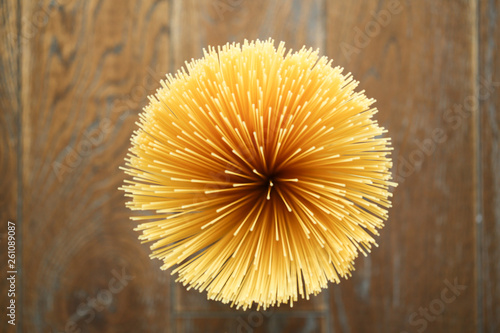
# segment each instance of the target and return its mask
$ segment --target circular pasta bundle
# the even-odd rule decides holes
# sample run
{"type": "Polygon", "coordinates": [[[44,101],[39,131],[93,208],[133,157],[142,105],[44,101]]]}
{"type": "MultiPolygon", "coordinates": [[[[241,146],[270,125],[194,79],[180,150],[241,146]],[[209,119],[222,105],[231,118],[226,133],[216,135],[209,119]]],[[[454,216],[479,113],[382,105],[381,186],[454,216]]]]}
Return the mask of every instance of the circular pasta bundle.
{"type": "Polygon", "coordinates": [[[164,261],[163,269],[173,268],[178,280],[188,287],[207,292],[209,298],[247,309],[254,304],[264,308],[298,300],[320,292],[330,281],[338,283],[349,276],[359,252],[366,254],[387,217],[391,182],[390,139],[382,136],[385,131],[372,117],[378,111],[371,106],[374,100],[355,90],[357,82],[316,51],[304,48],[297,52],[286,51],[283,42],[276,48],[272,40],[257,41],[206,49],[203,58],[189,63],[174,76],[169,74],[140,116],[139,129],[134,132],[125,170],[131,177],[122,188],[130,199],[128,208],[148,212],[131,218],[139,221],[140,239],[152,243],[152,257],[164,261]]]}

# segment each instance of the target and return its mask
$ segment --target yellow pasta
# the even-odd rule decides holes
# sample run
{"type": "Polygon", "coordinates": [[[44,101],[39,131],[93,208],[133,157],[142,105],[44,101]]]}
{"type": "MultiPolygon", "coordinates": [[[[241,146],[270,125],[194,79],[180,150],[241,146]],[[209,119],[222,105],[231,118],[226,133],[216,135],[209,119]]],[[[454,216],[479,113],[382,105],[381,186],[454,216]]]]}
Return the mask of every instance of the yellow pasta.
{"type": "Polygon", "coordinates": [[[265,308],[295,301],[320,292],[330,281],[336,283],[350,275],[359,252],[366,254],[375,242],[373,237],[383,225],[390,204],[388,187],[397,185],[391,181],[390,139],[382,136],[386,132],[372,117],[378,111],[370,105],[375,101],[354,90],[358,83],[315,50],[303,48],[297,52],[287,51],[282,43],[275,47],[274,40],[258,41],[234,43],[204,51],[203,59],[191,61],[174,76],[169,74],[140,116],[139,129],[134,132],[124,170],[130,177],[121,188],[131,200],[126,204],[130,209],[146,212],[131,218],[140,222],[141,241],[151,242],[152,257],[163,261],[162,269],[173,268],[172,272],[184,286],[207,292],[208,298],[246,309],[254,305],[265,308]]]}

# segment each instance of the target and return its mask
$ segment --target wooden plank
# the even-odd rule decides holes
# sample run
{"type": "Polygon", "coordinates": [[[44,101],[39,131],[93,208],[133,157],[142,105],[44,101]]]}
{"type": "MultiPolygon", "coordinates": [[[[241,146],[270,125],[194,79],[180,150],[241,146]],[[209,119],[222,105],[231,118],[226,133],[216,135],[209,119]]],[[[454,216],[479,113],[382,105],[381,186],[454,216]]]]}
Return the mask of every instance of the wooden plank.
{"type": "MultiPolygon", "coordinates": [[[[239,313],[243,315],[248,312],[241,310],[237,310],[231,309],[228,305],[221,302],[211,301],[212,300],[207,301],[206,293],[201,293],[198,291],[192,289],[188,291],[181,285],[180,285],[175,288],[175,300],[176,308],[179,313],[186,312],[224,312],[239,313]]],[[[311,295],[309,300],[301,299],[293,304],[293,311],[323,312],[329,310],[327,309],[328,301],[328,292],[324,292],[317,295],[311,295]]],[[[274,310],[279,313],[286,312],[291,310],[289,306],[284,304],[274,310]]]]}
{"type": "Polygon", "coordinates": [[[267,1],[235,0],[204,0],[200,1],[190,0],[174,0],[172,21],[173,31],[172,40],[175,45],[173,67],[175,71],[184,65],[184,61],[198,58],[202,56],[202,49],[210,45],[214,46],[223,45],[229,42],[242,42],[246,39],[250,40],[257,39],[266,40],[271,37],[277,42],[284,41],[289,48],[300,49],[303,45],[316,48],[323,48],[325,36],[324,31],[325,21],[323,0],[316,0],[305,3],[280,0],[267,1]]]}
{"type": "Polygon", "coordinates": [[[23,1],[23,17],[35,23],[23,25],[23,32],[31,36],[23,52],[23,130],[24,242],[24,332],[125,332],[160,332],[169,327],[170,296],[168,274],[159,270],[160,262],[148,260],[149,247],[140,244],[126,208],[124,194],[116,189],[122,185],[124,175],[118,168],[123,162],[137,115],[146,103],[146,96],[159,87],[157,75],[167,72],[169,61],[169,29],[167,19],[170,10],[168,1],[83,1],[23,1]]]}
{"type": "Polygon", "coordinates": [[[395,332],[472,332],[476,326],[476,288],[474,275],[475,253],[473,197],[474,193],[474,148],[471,112],[474,107],[473,32],[475,13],[473,2],[459,1],[361,1],[327,2],[327,54],[361,81],[360,89],[365,89],[368,96],[377,99],[379,123],[388,129],[394,145],[394,169],[399,186],[394,190],[394,200],[389,219],[378,240],[379,245],[369,257],[356,259],[356,269],[352,278],[331,289],[331,306],[335,332],[386,332],[388,328],[395,332]],[[449,285],[456,281],[462,288],[451,290],[449,285]],[[459,105],[464,111],[459,112],[453,105],[459,105]]]}
{"type": "Polygon", "coordinates": [[[19,238],[20,216],[18,216],[18,173],[19,161],[18,156],[20,135],[19,130],[19,123],[21,114],[19,85],[20,83],[18,58],[20,53],[19,14],[20,9],[17,1],[1,1],[0,6],[0,70],[1,74],[0,79],[0,171],[1,176],[0,181],[0,268],[2,279],[0,283],[1,307],[0,315],[2,319],[0,323],[0,331],[8,333],[15,332],[20,323],[21,310],[21,272],[19,259],[21,243],[19,238]],[[8,221],[15,223],[17,235],[13,235],[16,239],[16,257],[14,263],[8,261],[8,221]],[[11,275],[5,272],[15,270],[19,271],[15,278],[14,289],[11,288],[11,284],[6,278],[11,275]],[[12,307],[10,303],[11,299],[15,301],[15,318],[6,317],[12,311],[6,307],[12,307]],[[7,264],[16,264],[13,270],[7,264]],[[14,319],[15,326],[7,322],[14,319]],[[12,297],[12,291],[15,290],[15,297],[12,297]]]}
{"type": "Polygon", "coordinates": [[[222,317],[209,317],[181,318],[177,319],[177,332],[190,333],[196,333],[201,332],[208,333],[231,332],[248,332],[257,333],[280,332],[309,333],[328,333],[326,319],[312,315],[306,316],[289,314],[280,316],[273,314],[266,317],[266,313],[254,312],[248,312],[237,317],[230,317],[226,318],[222,317]]]}
{"type": "Polygon", "coordinates": [[[477,220],[481,237],[482,264],[481,272],[477,272],[481,279],[482,297],[480,305],[482,312],[482,324],[485,332],[491,333],[500,331],[500,288],[498,284],[500,280],[500,173],[500,99],[499,95],[500,87],[500,59],[498,49],[498,44],[500,40],[500,26],[499,21],[500,1],[479,1],[479,80],[477,90],[479,106],[479,115],[478,119],[480,132],[480,163],[479,167],[481,187],[482,191],[479,198],[479,210],[477,220]]]}
{"type": "MultiPolygon", "coordinates": [[[[256,1],[244,0],[234,1],[220,0],[216,1],[174,0],[172,15],[172,41],[175,46],[172,67],[175,71],[181,67],[185,60],[196,59],[202,56],[202,49],[210,45],[214,46],[221,45],[234,41],[243,42],[245,38],[249,40],[258,39],[265,40],[271,37],[275,39],[276,43],[283,40],[288,48],[299,49],[304,45],[311,47],[324,49],[325,29],[324,0],[318,0],[307,2],[276,1],[256,1]]],[[[231,313],[245,313],[206,299],[206,293],[201,294],[197,291],[186,291],[182,285],[175,283],[175,314],[178,319],[177,332],[196,331],[188,327],[200,328],[199,323],[206,329],[234,330],[234,320],[225,321],[222,317],[216,315],[206,318],[198,316],[204,312],[224,314],[231,313]],[[192,313],[187,317],[183,317],[184,313],[192,313]]],[[[299,301],[291,310],[288,305],[283,305],[275,311],[281,313],[291,313],[295,311],[306,311],[322,318],[326,326],[325,315],[328,311],[327,294],[326,290],[322,295],[315,297],[310,301],[299,301]]],[[[269,332],[278,332],[267,327],[275,327],[262,325],[269,332]]]]}

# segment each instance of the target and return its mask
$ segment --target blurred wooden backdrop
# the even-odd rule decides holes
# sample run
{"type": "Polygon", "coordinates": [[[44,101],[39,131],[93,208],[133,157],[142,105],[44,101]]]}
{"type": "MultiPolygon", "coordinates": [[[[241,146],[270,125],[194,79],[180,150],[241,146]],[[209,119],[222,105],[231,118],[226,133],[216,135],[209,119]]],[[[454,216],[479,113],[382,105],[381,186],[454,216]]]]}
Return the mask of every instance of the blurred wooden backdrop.
{"type": "Polygon", "coordinates": [[[0,5],[1,31],[0,93],[1,175],[1,296],[0,327],[2,332],[97,332],[500,332],[500,96],[500,58],[498,50],[500,35],[500,0],[441,1],[377,0],[336,1],[175,0],[22,0],[3,0],[0,5]],[[369,256],[357,258],[354,277],[291,309],[286,306],[267,312],[237,311],[205,299],[205,294],[186,290],[159,268],[160,262],[148,260],[149,247],[138,242],[122,192],[117,190],[124,178],[118,167],[122,165],[137,116],[165,73],[178,69],[188,59],[200,57],[203,46],[267,37],[285,41],[288,47],[313,46],[355,75],[369,96],[377,99],[379,122],[388,129],[394,145],[394,171],[400,184],[394,191],[394,200],[389,219],[378,240],[380,246],[369,256]],[[18,225],[17,327],[6,324],[6,227],[8,219],[18,225]]]}

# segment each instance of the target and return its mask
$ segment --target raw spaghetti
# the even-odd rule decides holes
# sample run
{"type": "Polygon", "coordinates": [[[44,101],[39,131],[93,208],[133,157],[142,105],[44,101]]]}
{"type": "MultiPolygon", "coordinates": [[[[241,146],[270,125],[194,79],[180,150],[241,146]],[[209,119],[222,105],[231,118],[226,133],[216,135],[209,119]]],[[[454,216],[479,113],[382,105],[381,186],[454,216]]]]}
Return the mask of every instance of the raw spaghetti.
{"type": "Polygon", "coordinates": [[[206,49],[203,58],[191,61],[174,76],[169,74],[140,116],[139,129],[134,132],[124,170],[131,177],[122,188],[130,199],[126,206],[133,210],[147,211],[147,215],[132,216],[133,220],[140,221],[141,241],[152,242],[152,257],[163,261],[162,269],[172,268],[177,280],[190,288],[208,292],[208,298],[246,309],[254,304],[264,308],[298,300],[320,292],[330,281],[338,283],[349,276],[359,252],[367,255],[387,215],[391,182],[390,139],[381,135],[386,132],[372,117],[378,111],[370,105],[375,101],[354,90],[358,83],[315,50],[303,48],[299,52],[286,51],[283,42],[276,48],[273,40],[257,41],[206,49]]]}

